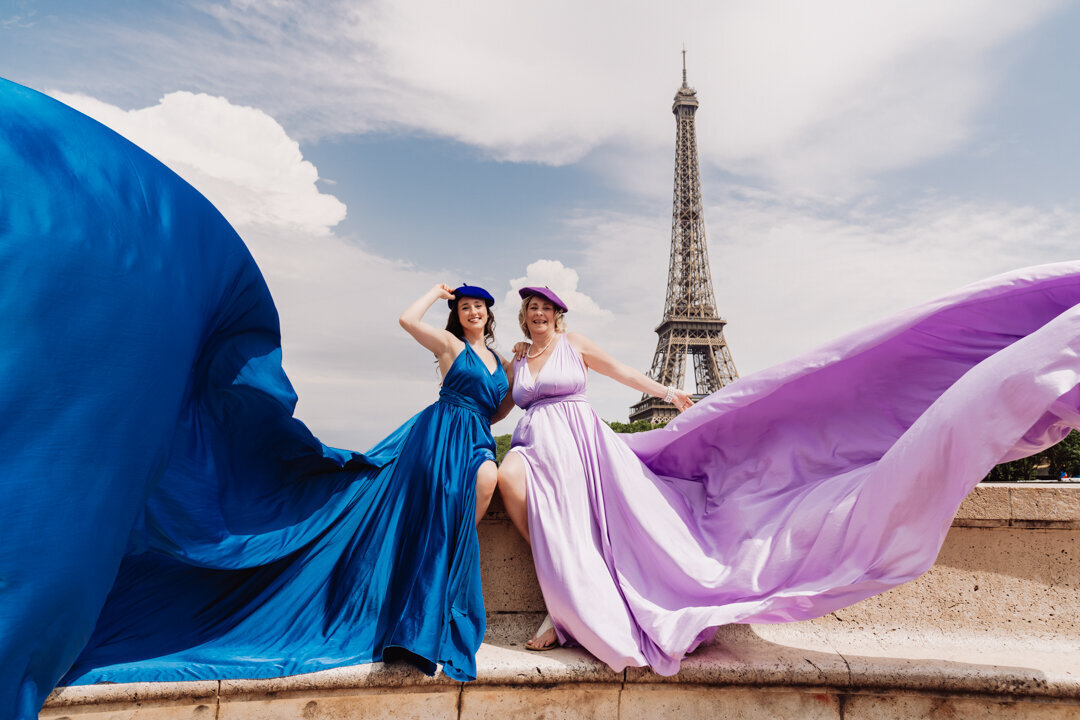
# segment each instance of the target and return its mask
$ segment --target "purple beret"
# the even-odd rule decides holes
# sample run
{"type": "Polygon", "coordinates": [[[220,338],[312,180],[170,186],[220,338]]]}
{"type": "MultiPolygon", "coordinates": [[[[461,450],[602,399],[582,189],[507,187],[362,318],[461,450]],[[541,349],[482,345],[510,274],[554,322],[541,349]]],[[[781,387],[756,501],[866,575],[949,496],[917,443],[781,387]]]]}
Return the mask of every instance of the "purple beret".
{"type": "Polygon", "coordinates": [[[534,286],[532,287],[523,287],[518,291],[520,296],[524,299],[533,296],[539,296],[545,298],[558,308],[564,312],[569,312],[566,304],[549,288],[545,286],[541,287],[534,286]]]}

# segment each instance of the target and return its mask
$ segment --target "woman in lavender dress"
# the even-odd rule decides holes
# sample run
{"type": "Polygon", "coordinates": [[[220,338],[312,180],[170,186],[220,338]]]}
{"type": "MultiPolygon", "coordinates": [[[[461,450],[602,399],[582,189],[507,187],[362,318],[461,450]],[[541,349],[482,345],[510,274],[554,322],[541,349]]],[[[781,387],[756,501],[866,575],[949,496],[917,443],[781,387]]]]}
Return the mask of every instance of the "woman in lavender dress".
{"type": "MultiPolygon", "coordinates": [[[[677,673],[681,659],[722,624],[787,622],[819,617],[917,577],[932,566],[961,500],[995,464],[1040,452],[1080,426],[1080,261],[1023,269],[988,279],[895,315],[772,368],[747,376],[702,400],[662,429],[622,437],[609,431],[584,399],[588,367],[656,396],[669,392],[611,359],[580,335],[560,332],[558,317],[567,306],[545,288],[526,288],[521,320],[531,344],[527,357],[515,361],[514,401],[526,409],[498,476],[508,514],[531,544],[537,573],[558,642],[579,644],[614,669],[646,665],[665,675],[677,673]]],[[[543,627],[530,644],[537,650],[555,642],[543,627]]],[[[667,395],[683,410],[690,398],[673,392],[667,395]]]]}
{"type": "MultiPolygon", "coordinates": [[[[641,466],[629,449],[598,416],[586,400],[587,369],[593,369],[632,388],[672,402],[682,411],[693,405],[688,393],[664,386],[609,356],[584,335],[564,332],[565,303],[547,287],[527,287],[518,292],[524,298],[518,320],[532,344],[526,355],[514,361],[514,402],[528,411],[514,431],[512,446],[499,470],[499,485],[509,517],[531,545],[545,601],[563,639],[574,638],[612,666],[648,662],[632,649],[636,644],[632,608],[625,603],[616,582],[580,583],[581,578],[613,576],[612,551],[606,540],[591,531],[605,516],[604,483],[631,481],[624,470],[641,466]],[[571,546],[582,544],[575,552],[558,557],[568,539],[571,546]]],[[[537,651],[555,646],[555,634],[548,620],[526,646],[537,651]]],[[[646,503],[655,502],[646,493],[639,498],[646,503]]]]}

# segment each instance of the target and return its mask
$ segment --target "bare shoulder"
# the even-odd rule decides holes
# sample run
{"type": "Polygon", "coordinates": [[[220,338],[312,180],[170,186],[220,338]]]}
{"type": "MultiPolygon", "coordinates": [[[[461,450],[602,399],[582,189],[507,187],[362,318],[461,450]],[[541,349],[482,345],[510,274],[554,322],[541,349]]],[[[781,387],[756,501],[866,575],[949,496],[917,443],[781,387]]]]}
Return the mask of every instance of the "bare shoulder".
{"type": "Polygon", "coordinates": [[[579,352],[597,347],[589,338],[582,334],[577,332],[566,332],[566,340],[570,343],[573,348],[579,352]]]}

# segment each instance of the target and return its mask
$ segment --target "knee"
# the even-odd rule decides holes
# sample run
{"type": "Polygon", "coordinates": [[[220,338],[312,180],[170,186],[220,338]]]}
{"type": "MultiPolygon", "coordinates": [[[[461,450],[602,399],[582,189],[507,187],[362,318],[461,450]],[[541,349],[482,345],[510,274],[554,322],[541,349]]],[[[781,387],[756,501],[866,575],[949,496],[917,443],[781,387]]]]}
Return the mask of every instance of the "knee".
{"type": "Polygon", "coordinates": [[[510,485],[515,484],[521,475],[519,458],[513,453],[507,453],[502,462],[497,469],[497,485],[501,488],[510,485]]]}
{"type": "Polygon", "coordinates": [[[477,472],[476,481],[476,493],[478,497],[485,498],[490,498],[494,493],[498,480],[498,474],[494,463],[487,462],[482,465],[477,472]]]}

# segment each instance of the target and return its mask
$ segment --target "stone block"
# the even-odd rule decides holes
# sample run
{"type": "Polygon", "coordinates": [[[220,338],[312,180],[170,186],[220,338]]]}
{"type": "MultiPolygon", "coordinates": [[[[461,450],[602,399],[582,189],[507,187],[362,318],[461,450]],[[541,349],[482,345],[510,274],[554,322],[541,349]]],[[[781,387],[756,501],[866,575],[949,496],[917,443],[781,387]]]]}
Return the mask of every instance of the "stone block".
{"type": "Polygon", "coordinates": [[[720,687],[701,685],[627,685],[620,700],[619,720],[714,720],[718,718],[729,720],[837,720],[841,718],[839,700],[835,694],[823,691],[815,692],[768,688],[720,687]]]}
{"type": "Polygon", "coordinates": [[[843,720],[893,720],[900,718],[911,720],[1073,720],[1080,717],[1080,706],[1066,702],[1050,702],[1046,703],[1009,701],[987,698],[920,696],[891,694],[887,695],[856,695],[845,698],[843,720]]]}
{"type": "Polygon", "coordinates": [[[529,718],[533,720],[571,720],[620,717],[619,706],[619,685],[614,683],[604,684],[562,684],[544,687],[498,686],[466,685],[462,691],[460,720],[504,720],[508,718],[529,718]]]}
{"type": "Polygon", "coordinates": [[[961,504],[954,520],[954,525],[987,527],[1008,525],[1011,517],[1010,495],[1011,487],[1005,484],[988,483],[977,485],[961,504]]]}
{"type": "Polygon", "coordinates": [[[1080,531],[1073,529],[992,528],[952,527],[934,566],[925,575],[891,590],[807,623],[831,634],[861,634],[869,641],[935,636],[952,637],[965,644],[981,637],[1004,644],[1028,641],[1059,645],[1063,641],[1080,642],[1080,566],[1075,560],[1080,554],[1080,531]]]}
{"type": "Polygon", "coordinates": [[[481,523],[478,529],[481,562],[482,584],[487,613],[518,612],[544,612],[545,606],[535,572],[530,548],[504,514],[490,513],[481,523]]]}
{"type": "Polygon", "coordinates": [[[1014,525],[1042,527],[1080,527],[1080,485],[1053,485],[1036,488],[1020,486],[1010,487],[1011,505],[1011,520],[1014,525]]]}
{"type": "Polygon", "coordinates": [[[100,705],[92,704],[87,706],[62,708],[45,707],[39,715],[39,720],[217,720],[216,703],[206,704],[172,703],[135,703],[127,705],[100,705]]]}
{"type": "Polygon", "coordinates": [[[43,720],[216,720],[218,681],[185,682],[110,684],[61,687],[50,694],[39,716],[43,720]]]}
{"type": "Polygon", "coordinates": [[[247,694],[241,696],[223,697],[215,720],[382,720],[386,718],[397,720],[457,720],[458,687],[432,686],[409,688],[376,688],[320,693],[307,693],[284,696],[272,693],[261,696],[247,694]]]}

